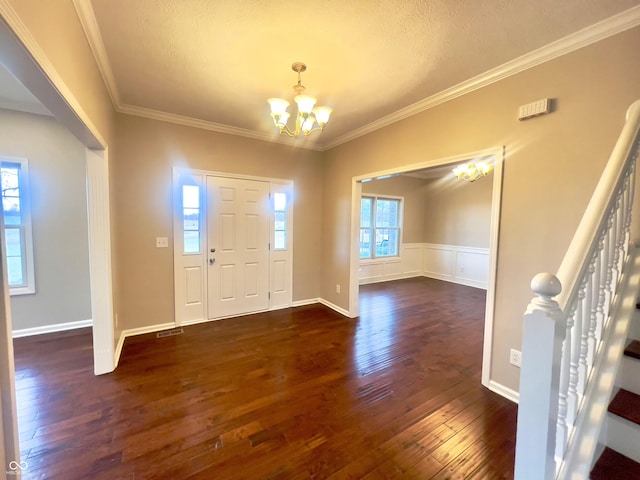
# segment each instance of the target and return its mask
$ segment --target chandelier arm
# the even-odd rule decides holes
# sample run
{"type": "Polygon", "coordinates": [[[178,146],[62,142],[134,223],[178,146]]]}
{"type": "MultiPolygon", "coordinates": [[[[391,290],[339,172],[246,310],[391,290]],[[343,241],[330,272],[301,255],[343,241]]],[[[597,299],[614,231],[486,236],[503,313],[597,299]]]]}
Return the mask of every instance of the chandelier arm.
{"type": "Polygon", "coordinates": [[[324,127],[317,126],[317,127],[312,128],[312,129],[305,133],[305,132],[302,133],[306,136],[307,136],[312,133],[316,131],[323,131],[324,129],[324,127]]]}
{"type": "Polygon", "coordinates": [[[277,125],[279,127],[280,133],[280,134],[284,133],[290,137],[294,137],[297,136],[296,132],[291,131],[287,125],[285,125],[281,127],[277,125]]]}

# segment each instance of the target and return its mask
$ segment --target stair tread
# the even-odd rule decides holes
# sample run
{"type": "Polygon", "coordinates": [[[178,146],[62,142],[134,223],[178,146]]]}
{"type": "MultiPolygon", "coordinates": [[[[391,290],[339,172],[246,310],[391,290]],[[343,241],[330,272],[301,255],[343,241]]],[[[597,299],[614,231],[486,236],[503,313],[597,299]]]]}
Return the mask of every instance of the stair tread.
{"type": "Polygon", "coordinates": [[[623,389],[619,391],[609,405],[608,410],[612,413],[617,415],[625,419],[640,425],[640,395],[628,391],[623,389]]]}
{"type": "Polygon", "coordinates": [[[605,448],[595,465],[590,476],[590,480],[627,480],[635,478],[640,478],[640,464],[617,452],[609,448],[605,448]]]}
{"type": "Polygon", "coordinates": [[[638,359],[640,359],[640,341],[636,340],[634,340],[627,346],[624,352],[625,355],[631,357],[638,359]]]}

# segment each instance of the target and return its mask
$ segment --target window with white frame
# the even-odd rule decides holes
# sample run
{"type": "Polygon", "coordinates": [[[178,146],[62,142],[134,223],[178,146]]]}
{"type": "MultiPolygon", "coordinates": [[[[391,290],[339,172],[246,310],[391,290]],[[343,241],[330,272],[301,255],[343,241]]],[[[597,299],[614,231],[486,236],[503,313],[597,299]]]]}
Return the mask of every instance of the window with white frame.
{"type": "Polygon", "coordinates": [[[201,218],[200,191],[199,185],[182,185],[182,205],[183,227],[183,254],[199,254],[201,251],[200,239],[201,227],[200,216],[201,218]]]}
{"type": "Polygon", "coordinates": [[[2,199],[4,223],[8,280],[11,295],[35,293],[35,287],[33,249],[28,173],[28,163],[26,159],[10,158],[0,158],[0,173],[2,189],[2,199]]]}
{"type": "Polygon", "coordinates": [[[377,196],[361,196],[360,246],[360,259],[383,257],[398,256],[401,236],[402,214],[402,199],[377,196]]]}
{"type": "Polygon", "coordinates": [[[287,246],[287,194],[283,192],[275,192],[273,196],[274,226],[274,250],[286,250],[287,246]]]}

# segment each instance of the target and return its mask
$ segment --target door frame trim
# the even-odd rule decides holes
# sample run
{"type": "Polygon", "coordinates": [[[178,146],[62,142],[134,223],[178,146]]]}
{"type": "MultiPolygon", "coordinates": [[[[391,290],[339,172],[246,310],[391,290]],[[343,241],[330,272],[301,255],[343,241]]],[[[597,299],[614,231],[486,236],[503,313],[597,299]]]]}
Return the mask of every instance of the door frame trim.
{"type": "Polygon", "coordinates": [[[483,385],[491,389],[491,383],[492,355],[498,254],[503,176],[503,165],[506,155],[505,146],[500,146],[481,150],[432,160],[415,164],[396,167],[392,169],[360,175],[352,177],[351,235],[349,293],[349,317],[354,318],[359,315],[359,261],[360,198],[362,191],[362,180],[370,179],[422,169],[458,163],[480,157],[494,157],[489,247],[489,272],[487,286],[486,303],[484,325],[484,338],[481,381],[483,385]]]}
{"type": "MultiPolygon", "coordinates": [[[[209,319],[207,301],[208,281],[206,273],[207,259],[206,252],[202,254],[201,263],[202,267],[203,303],[203,313],[201,318],[186,320],[181,319],[179,313],[179,305],[177,299],[177,292],[183,285],[178,277],[181,265],[179,259],[183,252],[179,251],[176,239],[183,231],[181,227],[181,210],[179,190],[181,183],[180,179],[186,176],[201,177],[205,178],[209,176],[241,180],[259,181],[269,183],[271,192],[273,184],[286,186],[291,192],[291,209],[288,214],[289,226],[287,237],[290,242],[289,251],[289,283],[288,287],[292,294],[289,306],[282,306],[272,307],[272,301],[270,297],[267,311],[290,307],[293,301],[293,261],[294,257],[293,210],[295,202],[294,180],[268,177],[213,171],[183,167],[172,167],[172,211],[173,225],[172,234],[174,278],[174,322],[176,326],[184,326],[240,316],[245,314],[226,316],[209,319]]],[[[205,243],[207,227],[207,208],[205,200],[202,208],[203,212],[201,216],[201,242],[205,243]]],[[[269,268],[271,268],[273,250],[269,250],[269,268]]],[[[272,291],[271,272],[269,272],[269,291],[272,291]]],[[[270,223],[273,223],[273,212],[270,212],[270,223]]],[[[203,185],[206,194],[206,181],[203,185]]],[[[273,229],[270,226],[270,237],[273,229]]]]}

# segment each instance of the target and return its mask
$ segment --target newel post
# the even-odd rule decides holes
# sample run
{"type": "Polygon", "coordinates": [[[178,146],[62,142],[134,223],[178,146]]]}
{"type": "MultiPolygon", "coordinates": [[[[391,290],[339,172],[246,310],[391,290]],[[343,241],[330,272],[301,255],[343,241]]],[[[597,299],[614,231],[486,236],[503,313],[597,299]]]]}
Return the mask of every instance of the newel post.
{"type": "Polygon", "coordinates": [[[562,348],[566,327],[562,312],[558,304],[553,298],[561,292],[561,284],[557,277],[548,273],[540,273],[533,278],[530,285],[536,296],[528,306],[524,316],[516,447],[515,480],[550,480],[555,478],[555,449],[562,348]]]}

